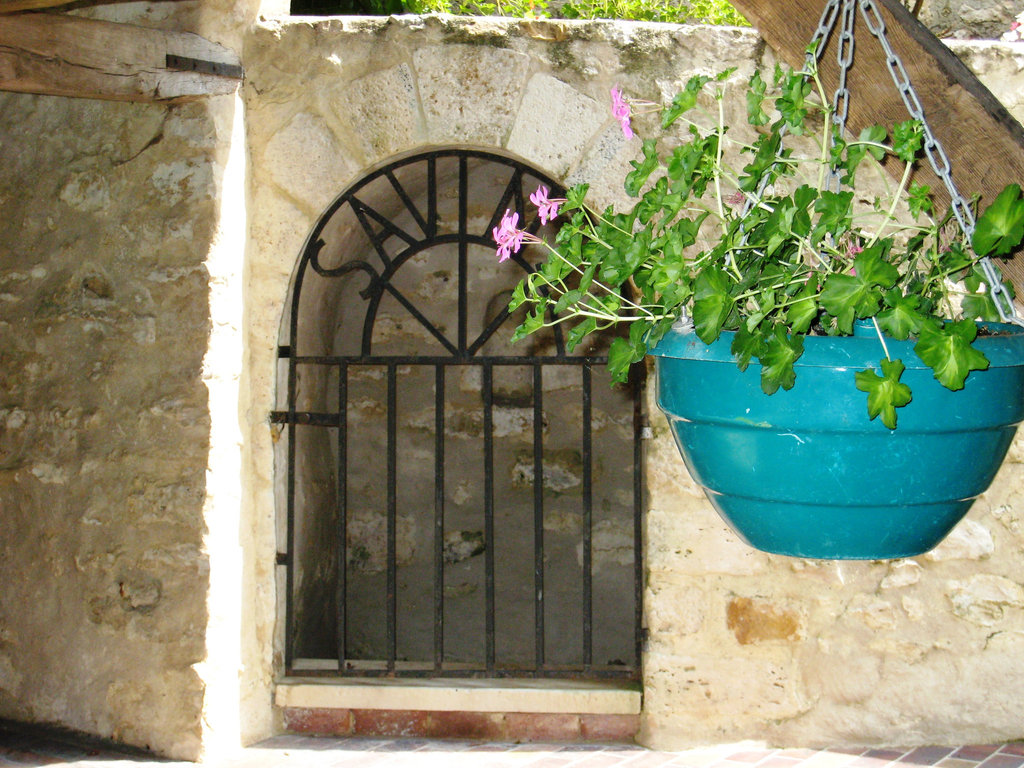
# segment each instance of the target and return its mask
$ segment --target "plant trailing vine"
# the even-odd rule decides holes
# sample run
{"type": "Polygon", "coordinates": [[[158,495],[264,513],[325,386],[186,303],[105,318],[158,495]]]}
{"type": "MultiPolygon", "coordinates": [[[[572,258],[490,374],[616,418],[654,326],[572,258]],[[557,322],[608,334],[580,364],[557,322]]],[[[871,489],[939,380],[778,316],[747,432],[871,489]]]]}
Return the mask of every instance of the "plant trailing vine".
{"type": "MultiPolygon", "coordinates": [[[[747,142],[731,136],[725,121],[725,103],[735,70],[712,77],[695,75],[660,113],[664,132],[682,126],[686,141],[646,139],[625,180],[625,191],[638,200],[628,211],[596,210],[587,204],[587,184],[571,187],[564,200],[551,200],[543,187],[532,196],[544,223],[558,214],[563,221],[552,244],[529,234],[509,212],[493,234],[505,259],[529,241],[547,247],[549,257],[517,286],[509,308],[529,307],[516,339],[556,323],[570,323],[566,344],[571,351],[590,334],[616,324],[628,324],[628,334],[615,339],[609,351],[609,369],[618,382],[681,317],[704,343],[713,343],[725,329],[736,332],[731,349],[741,370],[756,361],[760,365],[762,390],[768,394],[795,386],[795,367],[807,334],[851,335],[856,321],[869,321],[880,341],[880,365],[855,373],[857,387],[867,393],[867,413],[895,429],[898,409],[913,398],[909,387],[901,381],[904,361],[889,358],[884,339],[916,339],[915,351],[945,388],[961,389],[970,371],[987,368],[988,360],[972,344],[982,322],[1000,319],[978,261],[983,257],[1006,257],[1019,248],[1024,234],[1024,196],[1019,185],[1007,185],[980,216],[970,242],[950,216],[937,213],[928,187],[914,180],[913,171],[922,156],[923,126],[915,120],[867,128],[856,137],[840,135],[815,66],[811,60],[800,72],[777,67],[768,82],[756,71],[746,86],[746,113],[755,137],[747,142]],[[904,164],[900,180],[887,196],[864,206],[854,198],[858,172],[867,159],[904,164]]],[[[633,107],[613,89],[613,111],[630,139],[633,107]]]]}

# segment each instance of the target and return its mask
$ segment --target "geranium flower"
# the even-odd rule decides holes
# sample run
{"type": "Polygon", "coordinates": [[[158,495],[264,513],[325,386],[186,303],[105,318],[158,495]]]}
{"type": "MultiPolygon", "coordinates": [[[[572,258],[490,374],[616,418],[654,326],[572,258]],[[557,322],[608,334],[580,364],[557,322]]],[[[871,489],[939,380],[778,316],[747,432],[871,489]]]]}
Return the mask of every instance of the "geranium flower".
{"type": "Polygon", "coordinates": [[[548,196],[550,191],[545,185],[540,185],[535,192],[530,195],[530,200],[538,209],[538,213],[542,224],[546,224],[556,218],[558,214],[558,209],[561,203],[566,202],[565,199],[550,199],[548,196]]]}
{"type": "Polygon", "coordinates": [[[626,139],[632,139],[635,135],[631,127],[631,110],[630,106],[625,100],[620,89],[616,87],[611,88],[612,108],[612,112],[614,117],[619,121],[626,139]]]}
{"type": "Polygon", "coordinates": [[[507,209],[501,220],[500,225],[492,230],[493,238],[498,245],[497,252],[499,262],[505,262],[513,253],[517,253],[521,248],[525,233],[518,228],[519,215],[507,209]]]}
{"type": "Polygon", "coordinates": [[[734,206],[740,205],[745,202],[746,198],[745,193],[741,190],[737,190],[734,194],[725,199],[727,204],[734,206]]]}

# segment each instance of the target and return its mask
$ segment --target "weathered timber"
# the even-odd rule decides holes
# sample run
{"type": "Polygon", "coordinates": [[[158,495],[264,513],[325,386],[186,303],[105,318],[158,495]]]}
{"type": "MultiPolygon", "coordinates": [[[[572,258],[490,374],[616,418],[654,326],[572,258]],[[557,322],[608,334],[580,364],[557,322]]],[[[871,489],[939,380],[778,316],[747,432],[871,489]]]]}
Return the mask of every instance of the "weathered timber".
{"type": "MultiPolygon", "coordinates": [[[[887,35],[917,92],[932,131],[945,150],[959,191],[968,199],[978,195],[985,204],[1009,183],[1024,183],[1024,128],[959,59],[897,0],[876,0],[885,23],[887,35]]],[[[907,110],[889,72],[884,52],[858,11],[853,66],[847,77],[850,91],[848,126],[854,134],[872,124],[888,125],[908,119],[907,110]]],[[[770,45],[791,66],[802,66],[806,49],[818,25],[825,2],[821,0],[731,0],[770,45]]],[[[829,95],[835,89],[838,77],[837,53],[839,21],[822,58],[821,71],[829,95]]],[[[1014,281],[1018,296],[1024,296],[1024,257],[1019,252],[1003,271],[1014,281]]],[[[931,186],[941,207],[949,203],[941,183],[927,168],[916,179],[931,186]]],[[[898,176],[903,170],[892,166],[891,171],[898,176]]]]}
{"type": "Polygon", "coordinates": [[[17,15],[0,16],[0,90],[49,95],[146,102],[175,102],[235,92],[242,74],[237,56],[230,50],[190,33],[173,32],[49,13],[30,13],[17,15]]]}

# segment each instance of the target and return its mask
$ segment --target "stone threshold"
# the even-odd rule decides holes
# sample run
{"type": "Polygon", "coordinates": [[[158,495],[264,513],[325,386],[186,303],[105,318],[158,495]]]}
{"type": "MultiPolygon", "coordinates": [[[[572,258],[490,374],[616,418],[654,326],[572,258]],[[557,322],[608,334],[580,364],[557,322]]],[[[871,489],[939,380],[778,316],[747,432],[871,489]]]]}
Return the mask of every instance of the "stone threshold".
{"type": "Polygon", "coordinates": [[[639,684],[614,681],[582,681],[547,679],[417,679],[289,677],[277,682],[275,704],[283,708],[411,711],[433,712],[520,713],[572,713],[578,715],[640,715],[642,696],[639,684]]]}

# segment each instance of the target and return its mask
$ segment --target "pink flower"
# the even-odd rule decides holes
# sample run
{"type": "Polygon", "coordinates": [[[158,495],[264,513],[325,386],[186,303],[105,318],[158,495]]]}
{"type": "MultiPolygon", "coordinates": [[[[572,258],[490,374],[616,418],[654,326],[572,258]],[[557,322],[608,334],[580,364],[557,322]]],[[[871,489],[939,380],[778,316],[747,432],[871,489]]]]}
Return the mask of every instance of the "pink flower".
{"type": "Polygon", "coordinates": [[[566,201],[563,199],[549,199],[548,195],[550,191],[546,186],[540,185],[535,192],[530,195],[530,200],[538,209],[538,213],[542,224],[546,224],[558,216],[558,209],[561,203],[566,201]]]}
{"type": "Polygon", "coordinates": [[[523,237],[525,233],[517,228],[519,217],[518,213],[514,213],[507,209],[501,220],[500,225],[492,230],[493,238],[498,245],[497,254],[500,263],[506,261],[512,253],[516,253],[522,248],[523,237]]]}
{"type": "Polygon", "coordinates": [[[745,202],[746,198],[742,190],[737,190],[734,194],[726,198],[726,203],[733,206],[740,205],[745,202]]]}
{"type": "Polygon", "coordinates": [[[864,250],[862,246],[851,240],[847,245],[846,252],[848,256],[853,257],[859,254],[864,250]]]}
{"type": "Polygon", "coordinates": [[[612,115],[619,121],[626,139],[632,139],[635,135],[630,125],[631,115],[631,109],[629,105],[623,97],[620,89],[616,87],[611,88],[612,108],[612,115]]]}

